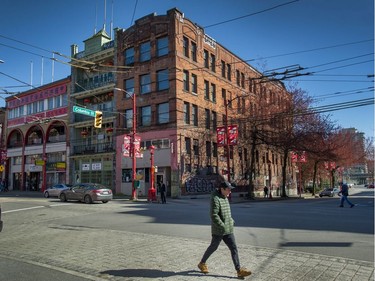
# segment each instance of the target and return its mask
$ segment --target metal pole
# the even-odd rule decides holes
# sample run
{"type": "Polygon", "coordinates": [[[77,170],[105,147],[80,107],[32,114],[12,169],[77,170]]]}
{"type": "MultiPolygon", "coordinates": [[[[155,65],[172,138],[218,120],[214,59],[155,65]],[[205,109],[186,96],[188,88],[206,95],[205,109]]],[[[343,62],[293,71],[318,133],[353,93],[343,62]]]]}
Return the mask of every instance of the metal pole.
{"type": "Polygon", "coordinates": [[[135,188],[136,172],[136,151],[135,147],[136,137],[136,99],[135,94],[134,92],[132,96],[133,106],[133,125],[132,132],[133,130],[132,139],[132,200],[137,200],[136,187],[135,188]]]}
{"type": "Polygon", "coordinates": [[[228,102],[226,98],[224,102],[225,110],[225,124],[226,136],[226,140],[227,164],[227,179],[229,183],[230,181],[230,153],[229,136],[228,119],[228,102]]]}
{"type": "Polygon", "coordinates": [[[150,180],[151,187],[152,191],[155,187],[153,186],[155,186],[154,181],[155,183],[155,175],[154,158],[154,146],[150,146],[149,148],[151,156],[150,161],[151,161],[150,165],[151,163],[151,169],[150,178],[151,176],[150,180]]]}

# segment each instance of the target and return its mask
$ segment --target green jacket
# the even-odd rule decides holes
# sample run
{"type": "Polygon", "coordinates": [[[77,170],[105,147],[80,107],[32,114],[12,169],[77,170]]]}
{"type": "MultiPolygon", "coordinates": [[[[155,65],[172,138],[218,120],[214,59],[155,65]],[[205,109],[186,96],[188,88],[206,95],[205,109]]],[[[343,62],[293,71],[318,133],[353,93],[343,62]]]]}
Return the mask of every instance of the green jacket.
{"type": "Polygon", "coordinates": [[[229,202],[227,198],[221,195],[220,191],[217,190],[212,193],[211,200],[210,212],[211,220],[211,231],[213,235],[225,235],[233,233],[234,227],[234,221],[231,216],[231,211],[229,202]]]}

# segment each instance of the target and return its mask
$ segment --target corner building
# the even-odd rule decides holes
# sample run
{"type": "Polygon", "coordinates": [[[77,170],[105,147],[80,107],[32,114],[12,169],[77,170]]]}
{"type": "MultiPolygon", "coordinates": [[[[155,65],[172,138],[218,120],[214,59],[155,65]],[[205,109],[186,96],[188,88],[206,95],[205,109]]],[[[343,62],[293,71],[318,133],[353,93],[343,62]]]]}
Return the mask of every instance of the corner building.
{"type": "MultiPolygon", "coordinates": [[[[136,158],[137,178],[141,183],[138,192],[145,195],[150,187],[151,164],[149,147],[154,145],[155,182],[164,182],[167,187],[167,195],[173,197],[182,195],[208,193],[213,189],[213,176],[220,173],[238,185],[238,191],[245,191],[248,184],[251,146],[248,141],[250,125],[244,117],[250,115],[256,115],[262,104],[267,104],[267,111],[274,107],[281,107],[290,101],[290,96],[281,82],[256,83],[262,74],[209,36],[203,28],[185,18],[183,13],[177,9],[171,9],[164,15],[151,14],[137,20],[134,25],[127,29],[118,29],[116,33],[116,64],[118,68],[115,87],[123,90],[115,92],[116,110],[119,114],[118,126],[122,131],[117,134],[116,147],[116,192],[131,194],[132,182],[132,158],[122,156],[124,135],[132,135],[133,115],[133,97],[136,101],[136,128],[141,144],[143,158],[136,158]],[[227,149],[218,144],[217,129],[233,125],[237,125],[238,136],[235,144],[227,149]]],[[[264,185],[272,186],[274,190],[281,185],[281,155],[268,147],[260,145],[256,149],[255,167],[257,172],[253,175],[256,195],[262,193],[264,185]]],[[[292,176],[292,165],[287,169],[292,176]]],[[[290,186],[290,194],[294,191],[294,187],[290,186]]],[[[291,175],[288,180],[294,182],[291,175]]]]}
{"type": "Polygon", "coordinates": [[[70,151],[68,125],[68,102],[70,86],[70,77],[37,87],[6,98],[5,139],[5,151],[2,151],[2,164],[4,168],[4,172],[3,179],[6,180],[9,190],[31,191],[42,192],[46,189],[58,183],[69,183],[69,163],[67,159],[70,151]]]}

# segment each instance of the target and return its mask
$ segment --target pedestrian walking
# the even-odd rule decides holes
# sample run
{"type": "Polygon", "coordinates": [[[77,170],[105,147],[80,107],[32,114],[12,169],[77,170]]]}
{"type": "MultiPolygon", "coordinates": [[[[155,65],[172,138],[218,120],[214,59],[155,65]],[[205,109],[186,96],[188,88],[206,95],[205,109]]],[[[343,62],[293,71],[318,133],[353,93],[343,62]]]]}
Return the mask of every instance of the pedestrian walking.
{"type": "Polygon", "coordinates": [[[229,182],[222,181],[216,189],[211,196],[210,206],[211,228],[212,239],[210,244],[204,254],[198,266],[201,272],[205,274],[209,272],[206,262],[211,255],[216,251],[222,240],[226,244],[230,251],[235,270],[237,271],[237,277],[242,278],[248,276],[252,273],[245,268],[241,268],[236,244],[234,234],[234,221],[231,215],[231,211],[228,197],[230,194],[233,187],[229,182]]]}
{"type": "Polygon", "coordinates": [[[166,204],[166,185],[163,183],[162,183],[160,188],[161,198],[162,204],[166,204]]]}
{"type": "Polygon", "coordinates": [[[264,188],[264,197],[267,198],[268,198],[268,188],[266,185],[264,188]]]}
{"type": "Polygon", "coordinates": [[[348,188],[349,189],[347,184],[341,182],[340,185],[340,190],[339,194],[341,195],[340,203],[339,207],[344,207],[344,202],[346,201],[350,206],[350,208],[354,207],[356,205],[354,204],[348,200],[349,192],[348,188]]]}

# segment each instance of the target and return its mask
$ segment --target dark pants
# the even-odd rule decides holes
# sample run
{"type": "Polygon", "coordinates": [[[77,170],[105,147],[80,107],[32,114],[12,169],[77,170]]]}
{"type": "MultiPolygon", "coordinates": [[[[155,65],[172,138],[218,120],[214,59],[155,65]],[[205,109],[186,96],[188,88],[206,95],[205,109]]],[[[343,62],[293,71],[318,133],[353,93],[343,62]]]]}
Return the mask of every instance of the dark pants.
{"type": "Polygon", "coordinates": [[[162,191],[161,194],[161,199],[163,204],[167,203],[166,202],[166,195],[164,191],[162,191]]]}
{"type": "Polygon", "coordinates": [[[206,262],[211,255],[216,251],[222,240],[224,241],[224,242],[230,250],[233,263],[236,270],[240,270],[240,265],[237,247],[236,244],[234,234],[227,234],[229,235],[220,236],[216,235],[212,235],[212,238],[211,243],[205,252],[201,260],[202,263],[206,263],[206,262]]]}

